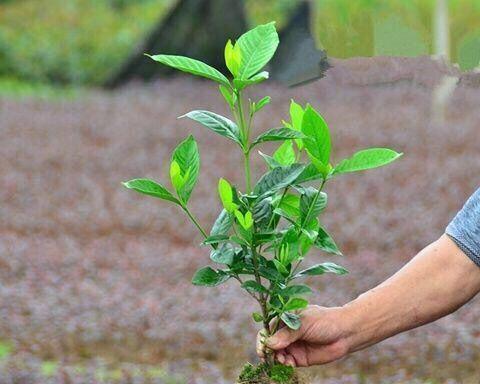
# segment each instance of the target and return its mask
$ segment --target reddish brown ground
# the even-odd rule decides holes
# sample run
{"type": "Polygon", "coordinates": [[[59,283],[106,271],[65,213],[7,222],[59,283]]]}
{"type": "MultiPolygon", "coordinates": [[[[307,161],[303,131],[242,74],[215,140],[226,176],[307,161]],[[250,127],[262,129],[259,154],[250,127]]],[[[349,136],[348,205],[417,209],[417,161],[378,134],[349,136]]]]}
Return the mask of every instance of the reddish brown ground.
{"type": "MultiPolygon", "coordinates": [[[[120,181],[146,176],[166,181],[170,152],[179,141],[192,132],[199,142],[202,160],[201,179],[192,199],[192,209],[206,227],[211,224],[219,208],[215,190],[217,178],[226,177],[242,186],[240,156],[233,144],[188,121],[175,118],[194,108],[226,113],[215,86],[187,78],[160,81],[151,86],[133,85],[115,93],[95,92],[75,100],[56,101],[0,99],[0,338],[14,343],[13,365],[0,370],[1,383],[18,376],[32,379],[38,359],[59,360],[68,365],[84,362],[88,365],[113,363],[158,364],[187,379],[189,383],[220,383],[235,373],[246,359],[253,359],[255,327],[248,315],[254,304],[231,282],[219,288],[207,289],[190,286],[189,280],[195,269],[209,262],[207,251],[196,246],[202,240],[177,209],[159,201],[134,194],[121,187],[120,181]]],[[[371,146],[390,146],[406,154],[400,161],[383,169],[337,179],[327,189],[331,200],[323,221],[347,255],[341,262],[352,271],[347,277],[320,277],[311,281],[317,291],[312,300],[321,305],[340,305],[389,276],[424,246],[441,235],[449,220],[480,183],[480,89],[468,84],[460,85],[452,97],[445,124],[431,122],[431,91],[445,70],[428,60],[361,60],[336,64],[325,79],[300,88],[288,89],[273,85],[259,87],[256,97],[271,94],[274,102],[257,117],[258,131],[277,126],[286,117],[290,98],[312,104],[324,114],[333,132],[336,160],[360,148],[371,146]]],[[[480,376],[480,303],[476,299],[459,312],[434,324],[405,334],[343,361],[315,371],[319,377],[331,378],[321,383],[411,383],[431,378],[433,383],[477,383],[480,376]]],[[[265,171],[261,158],[254,158],[255,175],[265,171]]],[[[312,263],[322,257],[312,254],[312,263]]]]}

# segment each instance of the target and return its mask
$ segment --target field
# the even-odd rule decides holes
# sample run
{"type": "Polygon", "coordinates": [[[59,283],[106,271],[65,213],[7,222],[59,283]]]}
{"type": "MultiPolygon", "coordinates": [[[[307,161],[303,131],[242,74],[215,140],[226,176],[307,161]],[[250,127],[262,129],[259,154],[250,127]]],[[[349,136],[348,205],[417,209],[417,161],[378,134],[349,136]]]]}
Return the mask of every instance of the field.
{"type": "MultiPolygon", "coordinates": [[[[126,191],[119,182],[144,176],[167,181],[169,153],[180,140],[192,132],[198,138],[202,158],[201,179],[192,199],[192,209],[206,226],[211,224],[221,206],[212,191],[221,175],[243,186],[235,147],[193,123],[175,118],[192,109],[207,109],[227,114],[214,85],[185,78],[177,78],[148,85],[134,84],[116,92],[88,91],[70,98],[0,98],[0,371],[0,383],[230,383],[244,361],[254,359],[255,326],[248,316],[253,304],[232,281],[217,289],[194,288],[189,282],[194,270],[208,261],[208,250],[197,246],[201,239],[173,206],[126,191]]],[[[274,102],[257,117],[258,131],[277,126],[286,115],[290,98],[315,105],[325,116],[333,131],[336,160],[362,147],[387,145],[406,154],[401,160],[386,168],[338,179],[326,188],[331,200],[323,221],[346,255],[340,262],[352,272],[345,277],[320,277],[312,281],[317,290],[312,301],[325,306],[341,305],[386,278],[428,243],[440,236],[450,219],[479,184],[480,148],[480,88],[461,83],[453,95],[444,124],[431,119],[431,89],[449,69],[427,59],[388,59],[336,61],[325,79],[299,88],[286,89],[274,84],[261,87],[261,95],[271,94],[274,102]]],[[[479,383],[480,303],[477,299],[456,313],[436,323],[404,334],[335,364],[308,371],[320,383],[479,383]]],[[[258,175],[264,166],[258,155],[253,163],[258,175]]],[[[264,146],[263,150],[269,154],[273,147],[264,146]]]]}

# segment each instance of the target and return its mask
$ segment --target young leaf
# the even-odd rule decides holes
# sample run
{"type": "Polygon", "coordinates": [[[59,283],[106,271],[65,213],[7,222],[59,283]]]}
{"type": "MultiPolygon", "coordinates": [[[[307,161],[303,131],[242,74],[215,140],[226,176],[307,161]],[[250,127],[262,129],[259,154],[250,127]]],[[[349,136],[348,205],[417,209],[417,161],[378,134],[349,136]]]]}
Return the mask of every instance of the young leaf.
{"type": "Polygon", "coordinates": [[[196,110],[179,117],[187,117],[195,121],[196,121],[215,132],[236,142],[241,145],[240,131],[236,124],[227,118],[212,112],[200,110],[196,110]]]}
{"type": "Polygon", "coordinates": [[[134,190],[137,192],[147,195],[170,201],[180,205],[179,200],[172,195],[166,188],[152,180],[148,179],[134,179],[129,181],[122,183],[126,188],[134,190]]]}
{"type": "Polygon", "coordinates": [[[307,307],[308,305],[308,301],[304,299],[300,298],[290,298],[283,308],[284,311],[291,311],[303,309],[307,307]]]}
{"type": "Polygon", "coordinates": [[[210,254],[210,259],[215,262],[220,264],[224,264],[228,265],[232,264],[234,257],[235,253],[235,249],[232,245],[227,243],[223,243],[221,246],[216,249],[212,250],[210,254]]]}
{"type": "Polygon", "coordinates": [[[260,313],[254,312],[253,311],[252,316],[253,320],[258,323],[262,322],[263,321],[263,317],[260,313]]]}
{"type": "Polygon", "coordinates": [[[211,287],[216,286],[228,280],[231,277],[223,271],[217,271],[207,266],[197,270],[192,279],[192,284],[200,286],[209,286],[211,287]]]}
{"type": "Polygon", "coordinates": [[[241,79],[248,79],[262,69],[270,60],[273,56],[279,43],[278,35],[276,31],[275,24],[274,22],[263,25],[260,25],[242,35],[238,40],[236,44],[240,47],[242,59],[239,71],[237,77],[241,79]]]}
{"type": "Polygon", "coordinates": [[[231,185],[225,179],[221,178],[219,181],[218,186],[219,195],[221,200],[224,207],[227,212],[231,213],[237,209],[239,207],[234,203],[233,202],[233,194],[231,185]]]}
{"type": "Polygon", "coordinates": [[[309,276],[322,275],[326,273],[332,273],[338,275],[343,275],[349,273],[345,268],[338,265],[330,262],[325,262],[327,263],[318,264],[304,270],[296,274],[295,278],[300,277],[309,276]]]}
{"type": "Polygon", "coordinates": [[[224,98],[227,103],[229,104],[230,108],[234,108],[236,101],[236,97],[235,93],[232,92],[231,89],[223,85],[219,85],[219,90],[221,94],[224,98]]]}
{"type": "Polygon", "coordinates": [[[253,76],[249,79],[234,79],[233,82],[235,89],[240,90],[244,89],[248,86],[260,83],[268,79],[269,78],[269,74],[267,71],[263,71],[253,76]]]}
{"type": "Polygon", "coordinates": [[[236,217],[238,222],[245,230],[249,230],[252,227],[253,223],[253,219],[252,215],[250,211],[247,211],[244,216],[240,211],[236,210],[234,211],[235,217],[236,217]]]}
{"type": "Polygon", "coordinates": [[[300,197],[296,195],[290,194],[286,194],[283,198],[279,206],[280,210],[281,209],[291,217],[298,217],[300,214],[300,197]]]}
{"type": "Polygon", "coordinates": [[[269,193],[273,193],[293,183],[303,170],[305,166],[301,164],[293,164],[293,165],[284,167],[280,167],[276,168],[262,176],[254,188],[254,193],[260,196],[269,193]]]}
{"type": "Polygon", "coordinates": [[[348,159],[343,160],[334,168],[333,173],[338,174],[360,171],[375,168],[386,165],[394,161],[403,155],[403,153],[398,153],[393,150],[385,148],[371,148],[369,149],[361,150],[348,159]]]}
{"type": "Polygon", "coordinates": [[[179,70],[185,72],[195,75],[207,78],[215,81],[228,87],[230,87],[230,83],[228,79],[220,72],[216,69],[198,60],[182,56],[172,55],[147,55],[147,56],[154,60],[163,64],[179,70]]]}
{"type": "Polygon", "coordinates": [[[243,288],[252,293],[268,293],[268,291],[264,286],[253,280],[247,280],[249,281],[245,281],[242,285],[243,288]]]}
{"type": "Polygon", "coordinates": [[[224,53],[226,66],[234,77],[237,77],[241,62],[241,52],[240,48],[238,44],[233,45],[231,41],[232,40],[228,40],[227,44],[226,44],[224,53]]]}
{"type": "Polygon", "coordinates": [[[286,141],[274,152],[273,157],[273,159],[278,163],[284,166],[292,165],[295,161],[296,158],[295,153],[292,142],[290,141],[286,141]]]}
{"type": "Polygon", "coordinates": [[[328,165],[331,151],[331,141],[329,129],[325,121],[322,116],[309,105],[308,105],[303,115],[302,126],[302,131],[307,137],[307,139],[303,139],[303,142],[310,155],[316,158],[324,165],[328,165]]]}
{"type": "Polygon", "coordinates": [[[277,270],[280,274],[284,276],[288,276],[289,275],[289,271],[288,270],[279,260],[275,259],[273,259],[273,262],[277,270]]]}
{"type": "Polygon", "coordinates": [[[171,181],[182,201],[186,204],[190,197],[198,178],[200,163],[198,148],[197,144],[193,136],[190,136],[179,144],[175,149],[172,156],[172,164],[174,169],[174,173],[178,172],[171,181]],[[174,165],[176,162],[177,166],[174,165]]]}
{"type": "Polygon", "coordinates": [[[281,315],[281,319],[289,329],[297,330],[301,327],[301,323],[300,316],[289,312],[286,312],[281,315]]]}
{"type": "Polygon", "coordinates": [[[287,128],[277,128],[275,129],[271,129],[257,137],[251,145],[251,148],[258,144],[264,142],[273,141],[277,141],[306,138],[301,132],[300,132],[287,128]]]}
{"type": "MultiPolygon", "coordinates": [[[[304,109],[298,104],[293,100],[291,100],[290,108],[291,128],[297,131],[301,131],[302,129],[302,124],[304,112],[304,109]]],[[[295,140],[298,148],[300,150],[302,150],[304,146],[302,140],[295,140]]]]}
{"type": "Polygon", "coordinates": [[[172,161],[170,167],[170,176],[171,182],[174,188],[178,189],[182,187],[184,183],[184,179],[181,175],[180,167],[178,163],[176,161],[172,161]]]}
{"type": "Polygon", "coordinates": [[[320,180],[324,178],[323,174],[318,171],[317,167],[316,167],[312,164],[308,164],[305,168],[304,170],[297,179],[295,183],[300,184],[310,181],[320,180]]]}
{"type": "Polygon", "coordinates": [[[255,107],[254,111],[255,113],[259,111],[263,108],[270,103],[271,99],[271,97],[270,96],[266,96],[260,100],[259,101],[255,103],[255,107]]]}
{"type": "Polygon", "coordinates": [[[211,236],[224,235],[228,235],[229,231],[233,224],[233,220],[231,215],[224,209],[223,209],[215,221],[212,227],[210,234],[211,236]]]}
{"type": "Polygon", "coordinates": [[[337,255],[342,256],[341,252],[338,248],[336,244],[329,234],[326,232],[324,228],[320,227],[318,229],[318,235],[314,243],[315,247],[316,247],[328,253],[334,254],[337,255]]]}

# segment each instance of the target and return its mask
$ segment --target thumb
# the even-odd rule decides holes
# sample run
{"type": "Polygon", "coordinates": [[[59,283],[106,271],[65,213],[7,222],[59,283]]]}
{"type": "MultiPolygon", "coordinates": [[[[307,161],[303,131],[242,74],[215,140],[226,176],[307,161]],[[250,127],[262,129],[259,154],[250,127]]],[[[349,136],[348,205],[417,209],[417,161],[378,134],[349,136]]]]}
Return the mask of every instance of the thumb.
{"type": "Polygon", "coordinates": [[[282,328],[272,336],[267,339],[266,342],[267,347],[273,350],[279,350],[283,349],[287,347],[294,342],[298,340],[301,336],[300,330],[292,330],[287,327],[282,328]]]}

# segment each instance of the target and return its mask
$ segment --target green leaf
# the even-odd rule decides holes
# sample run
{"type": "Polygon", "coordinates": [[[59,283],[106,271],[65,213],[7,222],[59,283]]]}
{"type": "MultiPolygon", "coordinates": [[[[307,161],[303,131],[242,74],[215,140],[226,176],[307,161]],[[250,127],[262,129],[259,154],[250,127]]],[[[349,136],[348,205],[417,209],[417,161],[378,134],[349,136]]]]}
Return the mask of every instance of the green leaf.
{"type": "Polygon", "coordinates": [[[262,69],[270,60],[273,56],[279,43],[278,35],[276,31],[275,24],[274,22],[263,25],[260,25],[242,35],[238,40],[236,44],[240,47],[241,55],[241,63],[237,78],[248,79],[262,69]]]}
{"type": "Polygon", "coordinates": [[[271,171],[262,176],[254,188],[254,194],[261,196],[261,195],[273,193],[293,183],[303,170],[305,166],[301,164],[294,164],[289,166],[283,167],[279,167],[275,168],[271,171]]]}
{"type": "Polygon", "coordinates": [[[192,279],[192,284],[200,286],[212,286],[210,287],[216,286],[228,280],[231,277],[223,271],[216,271],[210,267],[207,266],[199,269],[195,274],[192,279]]]}
{"type": "Polygon", "coordinates": [[[134,179],[129,181],[122,183],[126,188],[134,190],[137,192],[147,195],[170,201],[180,205],[179,200],[172,195],[166,188],[152,180],[148,179],[134,179]]]}
{"type": "Polygon", "coordinates": [[[287,287],[281,291],[281,295],[285,297],[298,296],[312,293],[312,289],[305,285],[293,285],[287,287]]]}
{"type": "Polygon", "coordinates": [[[236,210],[234,211],[235,217],[236,217],[238,222],[245,230],[249,230],[252,226],[253,224],[253,219],[251,211],[247,211],[244,216],[240,211],[236,210]]]}
{"type": "Polygon", "coordinates": [[[270,222],[273,214],[272,199],[271,197],[267,197],[267,198],[255,201],[253,208],[253,218],[255,223],[256,223],[258,228],[263,229],[267,229],[268,225],[270,222]]]}
{"type": "Polygon", "coordinates": [[[294,297],[296,298],[290,298],[283,308],[284,311],[291,311],[303,309],[307,307],[308,305],[308,301],[302,298],[294,297]]]}
{"type": "Polygon", "coordinates": [[[231,265],[233,261],[235,253],[235,249],[232,245],[227,243],[222,243],[221,246],[216,249],[212,250],[210,254],[210,259],[215,262],[221,264],[231,265]]]}
{"type": "MultiPolygon", "coordinates": [[[[257,152],[263,157],[263,158],[267,164],[270,170],[282,166],[279,162],[272,157],[260,151],[257,152]]],[[[287,141],[286,143],[288,143],[287,141]]]]}
{"type": "Polygon", "coordinates": [[[219,180],[218,187],[219,195],[223,205],[226,211],[231,213],[231,212],[235,211],[238,207],[234,202],[233,204],[233,193],[232,188],[228,181],[222,178],[219,180]]]}
{"type": "Polygon", "coordinates": [[[258,323],[263,322],[263,317],[260,313],[254,312],[253,311],[252,316],[253,320],[258,323]]]}
{"type": "Polygon", "coordinates": [[[228,40],[227,44],[226,44],[224,53],[226,66],[234,77],[237,77],[241,62],[241,52],[240,48],[237,44],[233,45],[231,41],[232,40],[228,40]]]}
{"type": "Polygon", "coordinates": [[[240,133],[238,126],[233,122],[227,118],[209,111],[199,110],[195,110],[197,111],[192,111],[180,117],[187,117],[203,125],[213,131],[236,142],[242,146],[241,142],[240,133]]]}
{"type": "Polygon", "coordinates": [[[298,273],[295,277],[313,276],[318,275],[322,275],[326,273],[332,273],[338,275],[343,275],[349,273],[345,268],[338,265],[330,262],[325,263],[319,264],[313,266],[298,273]]]}
{"type": "Polygon", "coordinates": [[[309,181],[313,181],[320,180],[324,178],[324,175],[318,171],[318,169],[312,164],[308,164],[305,168],[304,170],[297,179],[296,184],[301,184],[309,181]]]}
{"type": "Polygon", "coordinates": [[[385,148],[371,148],[369,149],[361,150],[349,158],[341,161],[333,170],[333,174],[339,174],[360,171],[375,168],[386,165],[394,161],[403,155],[403,153],[398,153],[393,150],[385,148]]]}
{"type": "Polygon", "coordinates": [[[314,243],[315,247],[316,247],[328,253],[329,253],[341,256],[342,254],[340,250],[338,248],[336,244],[329,234],[325,231],[325,229],[320,226],[318,229],[318,235],[314,243]]]}
{"type": "Polygon", "coordinates": [[[178,163],[179,173],[176,179],[172,181],[181,200],[186,204],[190,197],[198,178],[200,165],[200,161],[197,143],[191,134],[190,136],[178,145],[175,149],[172,156],[172,163],[178,163]],[[180,178],[181,182],[178,182],[180,178]]]}
{"type": "Polygon", "coordinates": [[[252,293],[268,293],[268,290],[264,286],[253,280],[247,280],[249,281],[245,281],[242,285],[243,288],[252,293]]]}
{"type": "Polygon", "coordinates": [[[219,85],[219,90],[221,94],[224,98],[231,108],[233,108],[236,102],[236,97],[235,93],[232,92],[231,89],[223,85],[219,85]]]}
{"type": "Polygon", "coordinates": [[[309,154],[319,160],[324,165],[328,165],[331,151],[331,141],[329,129],[325,121],[322,116],[309,105],[308,105],[304,113],[302,123],[302,131],[308,138],[302,140],[309,154]]]}
{"type": "Polygon", "coordinates": [[[285,166],[292,165],[295,161],[296,158],[295,153],[292,142],[290,141],[286,141],[274,152],[273,157],[273,159],[279,164],[283,166],[285,166]]]}
{"type": "Polygon", "coordinates": [[[229,240],[229,236],[224,234],[220,234],[216,235],[211,235],[204,239],[204,240],[201,245],[205,245],[216,244],[220,242],[224,242],[229,240]]]}
{"type": "MultiPolygon", "coordinates": [[[[290,108],[291,128],[297,131],[301,131],[302,129],[302,124],[304,113],[304,109],[298,104],[293,100],[291,100],[290,108]]],[[[296,140],[296,143],[299,150],[302,150],[304,146],[302,140],[296,140]]]]}
{"type": "Polygon", "coordinates": [[[289,275],[289,271],[288,270],[279,260],[275,259],[273,259],[273,262],[277,270],[280,274],[284,276],[288,276],[289,275]]]}
{"type": "Polygon", "coordinates": [[[268,79],[270,74],[266,71],[264,71],[260,73],[256,75],[255,75],[249,79],[234,79],[233,82],[235,89],[239,91],[251,85],[257,84],[262,82],[268,79]]]}
{"type": "Polygon", "coordinates": [[[296,195],[290,194],[286,194],[283,198],[279,206],[280,210],[281,209],[291,217],[298,217],[300,214],[300,197],[296,195]]]}
{"type": "Polygon", "coordinates": [[[297,330],[301,327],[301,323],[300,316],[289,312],[286,312],[281,315],[281,319],[289,329],[297,330]]]}
{"type": "Polygon", "coordinates": [[[163,64],[179,70],[185,72],[195,75],[207,78],[215,81],[228,87],[230,87],[230,83],[228,79],[220,72],[216,69],[198,60],[192,59],[187,57],[174,55],[165,55],[162,54],[158,55],[147,55],[152,59],[163,64]]]}
{"type": "Polygon", "coordinates": [[[251,145],[251,148],[258,144],[263,142],[276,141],[288,140],[305,138],[305,135],[300,132],[287,128],[274,128],[276,129],[271,129],[257,137],[251,145]]]}
{"type": "Polygon", "coordinates": [[[319,191],[312,187],[303,188],[303,192],[300,198],[300,208],[302,224],[308,222],[312,219],[317,217],[325,208],[327,205],[327,194],[319,191]]]}
{"type": "Polygon", "coordinates": [[[229,232],[233,224],[233,219],[231,215],[224,209],[223,209],[215,221],[212,227],[210,234],[211,236],[224,235],[228,235],[229,232]]]}
{"type": "Polygon", "coordinates": [[[265,97],[261,99],[257,102],[255,103],[255,107],[254,111],[255,113],[259,111],[264,108],[264,107],[270,103],[271,99],[271,97],[269,96],[265,96],[265,97]]]}

